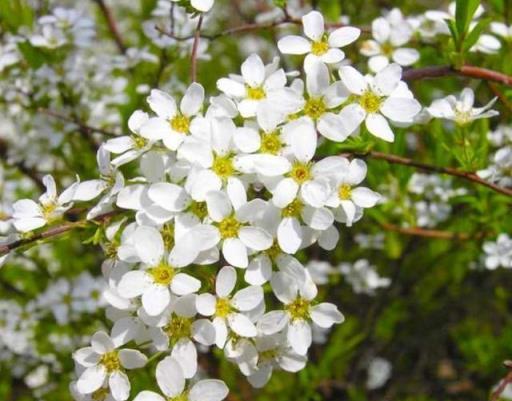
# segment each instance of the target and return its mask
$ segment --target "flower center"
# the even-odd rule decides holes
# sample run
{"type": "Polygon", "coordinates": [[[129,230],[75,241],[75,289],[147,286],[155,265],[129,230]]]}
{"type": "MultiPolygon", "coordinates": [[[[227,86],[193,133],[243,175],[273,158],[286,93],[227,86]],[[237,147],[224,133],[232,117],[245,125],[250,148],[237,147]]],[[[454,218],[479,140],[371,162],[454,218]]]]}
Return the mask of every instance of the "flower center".
{"type": "Polygon", "coordinates": [[[208,216],[208,213],[207,206],[206,202],[200,202],[192,201],[192,202],[189,207],[189,211],[201,220],[202,220],[208,216]]]}
{"type": "Polygon", "coordinates": [[[213,162],[212,166],[212,170],[216,175],[222,179],[226,179],[230,177],[234,174],[235,170],[233,163],[233,159],[232,156],[218,156],[216,155],[213,162]]]}
{"type": "Polygon", "coordinates": [[[231,216],[224,219],[218,224],[218,228],[222,239],[233,238],[238,236],[238,233],[242,225],[235,217],[231,216]]]}
{"type": "Polygon", "coordinates": [[[277,349],[271,349],[259,353],[259,361],[261,362],[272,361],[276,359],[279,355],[279,353],[277,349]]]}
{"type": "Polygon", "coordinates": [[[162,227],[161,231],[162,237],[164,243],[165,249],[170,250],[173,248],[175,243],[174,238],[174,226],[169,224],[167,224],[162,227]]]}
{"type": "Polygon", "coordinates": [[[121,366],[119,358],[118,353],[117,351],[112,351],[106,353],[101,356],[100,362],[106,369],[108,373],[111,373],[120,370],[121,366]]]}
{"type": "Polygon", "coordinates": [[[91,397],[92,401],[105,401],[108,395],[110,395],[110,391],[108,389],[104,388],[101,388],[92,393],[91,397]]]}
{"type": "Polygon", "coordinates": [[[173,130],[179,133],[186,134],[189,132],[190,125],[190,121],[189,117],[182,115],[178,114],[170,121],[171,127],[173,130]]]}
{"type": "Polygon", "coordinates": [[[278,243],[274,241],[273,245],[268,249],[265,252],[271,260],[275,260],[282,252],[282,251],[278,243]]]}
{"type": "Polygon", "coordinates": [[[329,44],[324,40],[319,40],[321,41],[316,41],[312,43],[312,51],[311,49],[312,54],[316,55],[317,56],[321,56],[325,54],[329,49],[329,44]]]}
{"type": "Polygon", "coordinates": [[[381,44],[381,48],[382,54],[388,57],[391,57],[394,51],[394,48],[392,44],[388,42],[384,42],[386,43],[381,44]]]}
{"type": "Polygon", "coordinates": [[[230,300],[227,298],[218,298],[216,302],[216,306],[215,315],[218,317],[222,318],[226,318],[231,312],[233,308],[232,307],[230,300]]]}
{"type": "Polygon", "coordinates": [[[131,138],[132,139],[134,148],[139,150],[144,148],[147,145],[148,141],[144,138],[140,136],[136,135],[132,135],[131,138]]]}
{"type": "Polygon", "coordinates": [[[370,90],[366,90],[359,98],[359,103],[362,108],[368,113],[374,113],[379,111],[382,101],[381,97],[380,97],[370,90]]]}
{"type": "Polygon", "coordinates": [[[260,152],[263,153],[275,155],[279,153],[283,146],[278,131],[273,133],[267,134],[262,135],[261,140],[260,152]]]}
{"type": "Polygon", "coordinates": [[[51,222],[56,219],[55,212],[57,208],[57,204],[53,202],[49,202],[51,203],[44,204],[41,206],[44,219],[48,221],[49,222],[51,222]]]}
{"type": "Polygon", "coordinates": [[[292,320],[308,320],[310,316],[310,302],[307,300],[300,297],[297,297],[294,301],[285,307],[285,309],[290,315],[292,320]]]}
{"type": "Polygon", "coordinates": [[[327,107],[323,99],[324,98],[311,98],[309,99],[308,99],[304,107],[304,113],[308,116],[314,120],[316,120],[326,113],[327,107]]]}
{"type": "Polygon", "coordinates": [[[304,207],[304,205],[300,200],[296,198],[288,205],[281,211],[282,217],[295,217],[297,218],[301,216],[302,211],[304,207]]]}
{"type": "Polygon", "coordinates": [[[108,259],[114,259],[117,257],[118,249],[118,244],[114,242],[110,242],[105,245],[105,248],[104,252],[108,259]]]}
{"type": "Polygon", "coordinates": [[[311,179],[310,165],[305,163],[295,162],[292,167],[292,169],[289,174],[289,175],[296,183],[301,184],[311,179]]]}
{"type": "Polygon", "coordinates": [[[266,96],[265,90],[261,87],[253,87],[247,86],[246,91],[247,89],[247,98],[251,100],[260,100],[265,98],[266,96]]]}
{"type": "Polygon", "coordinates": [[[148,269],[149,273],[153,279],[156,284],[167,286],[170,284],[175,274],[174,269],[166,263],[162,263],[158,265],[158,266],[148,269]]]}
{"type": "Polygon", "coordinates": [[[471,115],[471,111],[464,111],[456,110],[455,113],[455,120],[456,124],[462,126],[466,125],[472,121],[471,115]]]}
{"type": "Polygon", "coordinates": [[[350,185],[346,184],[342,184],[338,189],[338,195],[341,200],[347,200],[351,199],[352,189],[350,185]]]}
{"type": "Polygon", "coordinates": [[[168,325],[163,328],[168,337],[176,341],[183,338],[190,338],[192,334],[192,321],[191,319],[175,315],[170,321],[168,325]]]}

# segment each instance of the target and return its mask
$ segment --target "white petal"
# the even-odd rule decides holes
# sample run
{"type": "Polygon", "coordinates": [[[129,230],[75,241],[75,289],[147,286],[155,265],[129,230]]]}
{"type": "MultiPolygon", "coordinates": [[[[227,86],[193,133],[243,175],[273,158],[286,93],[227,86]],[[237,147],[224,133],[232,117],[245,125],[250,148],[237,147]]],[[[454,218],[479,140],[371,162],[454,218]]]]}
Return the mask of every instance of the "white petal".
{"type": "Polygon", "coordinates": [[[265,76],[265,67],[260,57],[255,54],[251,54],[244,62],[241,67],[242,76],[247,84],[252,87],[257,87],[261,86],[264,80],[265,76]]]}
{"type": "Polygon", "coordinates": [[[262,287],[258,286],[249,286],[239,291],[233,296],[232,301],[232,305],[239,310],[243,312],[252,310],[256,308],[263,300],[263,292],[262,287]]]}
{"type": "Polygon", "coordinates": [[[311,312],[310,310],[312,320],[319,326],[323,328],[330,328],[334,324],[339,324],[343,322],[344,318],[335,305],[330,303],[321,303],[311,308],[311,312]]]}
{"type": "Polygon", "coordinates": [[[190,391],[189,396],[190,401],[220,401],[226,398],[229,392],[229,390],[225,383],[219,380],[202,380],[193,385],[190,391]]]}
{"type": "Polygon", "coordinates": [[[162,91],[157,89],[153,89],[150,95],[147,99],[147,101],[152,110],[160,117],[166,119],[173,117],[176,113],[177,109],[175,100],[171,96],[166,93],[162,91]]]}
{"type": "Polygon", "coordinates": [[[273,241],[273,237],[263,229],[258,227],[242,227],[239,232],[239,237],[242,242],[248,247],[254,250],[258,251],[262,251],[268,249],[272,246],[273,241]]]}
{"type": "Polygon", "coordinates": [[[306,15],[302,18],[304,30],[306,36],[314,41],[319,41],[321,40],[325,30],[324,21],[323,15],[316,11],[312,11],[306,15]]]}
{"type": "Polygon", "coordinates": [[[216,292],[217,296],[223,298],[228,296],[233,290],[236,284],[237,278],[236,270],[230,266],[224,266],[219,272],[216,279],[216,292]]]}
{"type": "Polygon", "coordinates": [[[282,250],[287,253],[291,254],[295,254],[301,246],[303,237],[302,228],[299,222],[296,218],[284,218],[278,227],[277,236],[279,245],[282,250]]]}
{"type": "Polygon", "coordinates": [[[187,379],[194,377],[197,371],[197,351],[195,346],[191,340],[187,338],[179,340],[172,349],[171,355],[180,365],[182,369],[184,377],[187,379]]]}
{"type": "Polygon", "coordinates": [[[359,37],[361,33],[360,29],[353,27],[341,27],[332,32],[329,36],[328,42],[330,47],[344,47],[356,41],[359,37]]]}
{"type": "Polygon", "coordinates": [[[385,100],[380,109],[380,110],[385,116],[394,121],[408,123],[412,122],[414,117],[421,111],[421,105],[415,99],[411,98],[406,98],[390,97],[385,100]]]}
{"type": "Polygon", "coordinates": [[[230,313],[227,318],[229,326],[235,333],[243,337],[255,337],[257,334],[257,329],[248,317],[240,313],[230,313]]]}
{"type": "Polygon", "coordinates": [[[224,240],[222,248],[222,253],[227,262],[234,266],[241,268],[246,268],[248,265],[247,248],[240,239],[236,238],[228,238],[224,240]]]}
{"type": "Polygon", "coordinates": [[[152,285],[146,290],[142,296],[142,304],[145,310],[150,316],[154,316],[158,315],[163,312],[166,307],[169,306],[171,300],[169,291],[168,287],[160,285],[152,285]]]}
{"type": "Polygon", "coordinates": [[[181,102],[180,107],[182,113],[186,116],[192,116],[197,114],[200,110],[203,104],[204,98],[204,88],[200,84],[196,83],[192,83],[187,90],[181,102]]]}
{"type": "Polygon", "coordinates": [[[286,36],[279,40],[278,47],[281,53],[285,54],[302,55],[308,53],[311,49],[311,42],[304,38],[300,36],[289,35],[291,36],[286,36]]]}
{"type": "Polygon", "coordinates": [[[147,361],[147,357],[139,351],[130,349],[123,349],[119,351],[119,358],[121,363],[124,368],[129,369],[134,369],[144,367],[147,361]]]}
{"type": "Polygon", "coordinates": [[[300,355],[306,355],[311,344],[312,340],[312,335],[311,328],[307,322],[303,320],[298,320],[291,322],[288,328],[288,340],[291,346],[296,353],[300,355]]]}
{"type": "Polygon", "coordinates": [[[156,366],[156,378],[160,388],[165,395],[172,398],[181,395],[185,387],[185,380],[181,366],[173,357],[166,357],[156,366]]]}
{"type": "Polygon", "coordinates": [[[352,190],[351,195],[352,195],[352,199],[356,205],[360,207],[367,208],[375,206],[381,198],[379,194],[373,191],[368,188],[363,187],[359,187],[352,190]]]}
{"type": "Polygon", "coordinates": [[[181,296],[191,294],[196,292],[200,289],[201,285],[201,281],[187,274],[183,273],[178,273],[173,279],[171,283],[171,289],[174,294],[181,296]]]}
{"type": "Polygon", "coordinates": [[[342,81],[349,90],[350,92],[358,95],[362,95],[367,88],[367,84],[364,77],[354,68],[350,66],[344,66],[340,68],[339,73],[342,81]]]}
{"type": "Polygon", "coordinates": [[[77,382],[77,388],[80,393],[85,394],[90,394],[97,390],[102,386],[105,381],[107,374],[105,367],[101,365],[91,367],[87,368],[80,376],[77,382]]]}
{"type": "Polygon", "coordinates": [[[388,142],[394,142],[394,135],[386,119],[382,115],[375,113],[368,115],[366,119],[366,126],[369,132],[375,136],[384,140],[388,142]]]}

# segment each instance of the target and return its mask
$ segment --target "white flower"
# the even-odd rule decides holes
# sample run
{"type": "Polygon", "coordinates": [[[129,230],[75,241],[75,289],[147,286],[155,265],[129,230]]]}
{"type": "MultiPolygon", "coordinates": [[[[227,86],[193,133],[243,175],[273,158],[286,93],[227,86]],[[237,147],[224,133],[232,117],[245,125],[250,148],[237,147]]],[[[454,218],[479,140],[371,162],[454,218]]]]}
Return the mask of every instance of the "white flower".
{"type": "Polygon", "coordinates": [[[396,123],[405,124],[411,124],[414,117],[421,111],[421,106],[413,97],[406,84],[401,80],[402,68],[396,64],[391,64],[372,77],[368,76],[364,77],[355,69],[349,66],[341,67],[339,72],[342,81],[351,93],[355,95],[355,101],[342,108],[340,115],[344,120],[349,132],[355,131],[364,120],[369,133],[389,142],[394,142],[394,134],[385,117],[396,123]]]}
{"type": "MultiPolygon", "coordinates": [[[[257,116],[259,120],[266,119],[265,113],[269,113],[270,109],[261,107],[266,103],[270,103],[274,107],[283,108],[282,114],[290,107],[285,107],[287,93],[291,93],[291,89],[285,88],[286,82],[286,76],[282,68],[277,69],[277,58],[274,63],[265,66],[259,55],[253,54],[244,61],[241,68],[242,75],[232,75],[228,78],[222,78],[217,81],[217,88],[224,93],[238,102],[237,106],[241,116],[245,118],[257,116]]],[[[272,113],[277,113],[274,109],[272,113]]]]}
{"type": "Polygon", "coordinates": [[[470,88],[466,88],[462,91],[459,99],[452,95],[450,95],[442,99],[435,100],[427,110],[433,117],[455,121],[456,124],[463,126],[468,124],[477,119],[488,118],[499,115],[498,111],[489,109],[493,106],[497,99],[496,97],[483,107],[479,108],[474,108],[474,91],[470,88]]]}
{"type": "Polygon", "coordinates": [[[146,324],[157,325],[149,328],[149,334],[156,349],[160,351],[166,351],[172,348],[171,355],[181,364],[185,378],[191,378],[197,373],[197,351],[194,341],[204,346],[209,346],[215,343],[215,328],[211,322],[207,319],[195,319],[197,313],[196,304],[196,294],[190,294],[176,299],[164,313],[158,317],[142,317],[146,324]]]}
{"type": "Polygon", "coordinates": [[[58,196],[55,181],[52,176],[47,175],[43,178],[43,182],[46,188],[46,192],[39,197],[39,203],[34,202],[33,200],[25,199],[20,200],[14,203],[12,217],[13,223],[16,229],[21,232],[28,232],[52,223],[60,219],[65,212],[72,206],[73,195],[76,188],[76,183],[72,185],[58,196]]]}
{"type": "Polygon", "coordinates": [[[379,194],[366,187],[356,187],[366,178],[367,168],[365,161],[357,159],[350,161],[344,157],[333,156],[328,159],[333,159],[333,163],[338,164],[338,168],[333,170],[333,179],[335,183],[335,190],[326,202],[326,205],[333,208],[342,208],[344,213],[343,220],[345,217],[348,226],[352,225],[356,214],[357,208],[370,208],[376,205],[381,198],[379,194]]]}
{"type": "Polygon", "coordinates": [[[291,276],[282,272],[274,273],[271,283],[272,289],[275,295],[285,306],[283,311],[276,310],[268,313],[261,318],[258,322],[258,328],[264,335],[271,335],[287,328],[287,338],[290,345],[295,352],[300,355],[306,355],[312,342],[312,334],[310,322],[314,322],[317,325],[323,328],[329,328],[334,324],[338,324],[343,322],[344,318],[335,305],[328,303],[322,303],[314,305],[313,301],[317,294],[317,288],[309,277],[302,286],[291,276]]]}
{"type": "Polygon", "coordinates": [[[352,287],[355,293],[362,293],[370,295],[374,295],[376,289],[381,288],[388,287],[392,281],[388,278],[380,277],[374,266],[373,266],[365,259],[361,259],[353,263],[341,263],[338,269],[352,287]]]}
{"type": "Polygon", "coordinates": [[[390,62],[394,62],[402,66],[409,66],[415,63],[419,59],[420,55],[416,49],[401,47],[411,40],[412,30],[408,23],[403,17],[400,11],[395,8],[385,17],[380,17],[374,20],[372,24],[372,35],[375,40],[368,40],[363,43],[361,47],[361,53],[369,58],[369,68],[374,72],[378,72],[387,66],[390,62]]]}
{"type": "Polygon", "coordinates": [[[76,389],[83,394],[90,394],[101,388],[107,380],[113,398],[117,401],[124,401],[129,398],[130,388],[130,383],[124,369],[134,369],[143,367],[146,363],[147,359],[145,355],[136,350],[130,349],[122,349],[118,350],[123,344],[110,337],[104,332],[101,331],[94,334],[91,340],[91,346],[77,350],[73,355],[74,360],[86,369],[81,374],[76,384],[76,389]]]}
{"type": "Polygon", "coordinates": [[[145,138],[152,141],[162,140],[165,146],[170,150],[174,151],[178,149],[185,139],[187,135],[196,135],[201,137],[205,129],[205,124],[204,120],[200,115],[204,100],[204,89],[200,84],[192,83],[187,90],[178,107],[174,98],[164,92],[157,89],[153,89],[147,101],[152,110],[158,115],[155,117],[151,118],[140,127],[140,135],[145,138]]]}
{"type": "Polygon", "coordinates": [[[157,383],[165,397],[157,393],[150,391],[144,391],[140,393],[135,397],[134,401],[156,401],[177,400],[200,401],[221,401],[228,396],[229,391],[225,383],[219,380],[199,380],[190,387],[186,387],[186,381],[181,367],[178,361],[174,358],[170,356],[164,359],[157,365],[156,372],[157,383]]]}
{"type": "Polygon", "coordinates": [[[345,54],[340,48],[348,45],[357,40],[360,35],[360,29],[353,27],[341,27],[329,34],[325,32],[324,18],[318,11],[312,11],[302,18],[304,30],[307,39],[300,36],[287,36],[279,40],[278,45],[280,51],[285,54],[291,54],[300,55],[307,54],[305,61],[305,70],[314,60],[319,60],[324,63],[331,64],[340,62],[345,58],[345,54]]]}
{"type": "MultiPolygon", "coordinates": [[[[190,0],[190,5],[196,10],[203,13],[207,12],[212,8],[214,4],[214,0],[190,0]]],[[[180,2],[183,0],[172,0],[170,1],[176,2],[180,2]]]]}
{"type": "MultiPolygon", "coordinates": [[[[256,349],[258,353],[258,357],[256,366],[248,371],[247,377],[252,386],[256,388],[261,388],[265,386],[270,379],[274,369],[281,369],[288,372],[295,373],[303,369],[307,362],[307,356],[300,355],[293,351],[287,341],[286,335],[282,332],[267,336],[259,336],[254,339],[256,349]]],[[[236,361],[242,366],[240,363],[242,361],[236,361]]]]}
{"type": "Polygon", "coordinates": [[[370,362],[367,369],[368,373],[366,384],[366,388],[369,390],[375,390],[380,388],[385,385],[388,380],[390,379],[392,371],[392,364],[388,360],[378,357],[374,357],[370,362]]]}
{"type": "Polygon", "coordinates": [[[255,325],[245,313],[247,313],[259,307],[263,300],[263,289],[259,286],[250,286],[238,291],[232,296],[230,296],[236,284],[237,278],[236,272],[234,268],[230,266],[225,266],[218,272],[215,284],[215,288],[216,296],[208,293],[198,295],[196,302],[197,309],[199,313],[205,316],[213,316],[213,322],[216,332],[216,344],[219,348],[223,348],[228,337],[228,327],[237,335],[243,337],[254,337],[258,334],[255,325]]]}
{"type": "Polygon", "coordinates": [[[495,182],[499,185],[505,187],[512,187],[512,177],[511,173],[512,169],[512,147],[508,146],[500,149],[495,153],[492,159],[494,163],[486,169],[478,171],[477,173],[479,177],[495,182]]]}
{"type": "Polygon", "coordinates": [[[248,253],[252,251],[263,251],[270,248],[273,242],[273,237],[262,228],[252,224],[259,212],[263,210],[265,202],[257,199],[247,202],[247,196],[243,187],[236,180],[228,184],[227,194],[222,191],[210,191],[207,195],[206,201],[210,218],[215,222],[222,242],[222,253],[227,262],[237,267],[244,268],[248,267],[248,253]]]}
{"type": "MultiPolygon", "coordinates": [[[[195,278],[185,273],[178,273],[176,269],[183,266],[170,265],[172,258],[166,259],[164,242],[160,233],[155,228],[142,226],[136,229],[131,238],[137,258],[145,264],[144,270],[136,270],[130,271],[123,275],[118,286],[119,295],[129,299],[141,296],[142,305],[147,313],[152,316],[159,315],[171,303],[171,293],[177,295],[185,295],[193,293],[199,290],[201,286],[201,282],[195,278]]],[[[119,251],[120,257],[125,253],[124,258],[128,261],[137,261],[127,247],[121,247],[119,251]]]]}
{"type": "Polygon", "coordinates": [[[486,268],[490,270],[494,270],[501,266],[505,268],[512,268],[512,240],[507,234],[503,233],[498,236],[497,241],[491,242],[484,242],[483,249],[485,253],[485,264],[486,268]]]}
{"type": "Polygon", "coordinates": [[[130,117],[128,121],[128,126],[134,135],[117,137],[109,140],[103,145],[104,149],[112,153],[120,155],[111,161],[113,166],[118,167],[134,160],[150,149],[153,144],[153,142],[141,136],[140,135],[140,128],[148,121],[149,117],[147,114],[137,109],[130,117]]]}

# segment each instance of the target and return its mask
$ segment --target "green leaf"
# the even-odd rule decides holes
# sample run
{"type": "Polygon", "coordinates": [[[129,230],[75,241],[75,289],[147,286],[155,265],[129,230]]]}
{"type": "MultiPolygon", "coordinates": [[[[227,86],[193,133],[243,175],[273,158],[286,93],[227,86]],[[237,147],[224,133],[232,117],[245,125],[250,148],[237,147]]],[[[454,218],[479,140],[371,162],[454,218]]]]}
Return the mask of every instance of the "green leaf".
{"type": "Polygon", "coordinates": [[[471,31],[467,36],[464,42],[463,50],[468,51],[478,40],[483,30],[485,30],[492,20],[493,19],[487,18],[478,22],[477,24],[471,31]]]}
{"type": "Polygon", "coordinates": [[[467,31],[474,15],[477,9],[480,4],[480,0],[456,0],[456,13],[455,18],[457,30],[460,38],[464,38],[467,31]]]}
{"type": "Polygon", "coordinates": [[[459,36],[456,25],[455,26],[455,21],[450,19],[446,19],[445,22],[446,22],[451,33],[453,39],[456,45],[456,48],[459,41],[459,36]]]}
{"type": "Polygon", "coordinates": [[[0,1],[0,26],[3,30],[7,30],[13,32],[17,32],[20,26],[32,26],[34,19],[34,12],[27,0],[11,0],[5,1],[0,1]]]}
{"type": "Polygon", "coordinates": [[[27,41],[18,43],[18,49],[32,69],[37,69],[43,65],[45,61],[45,57],[44,56],[39,49],[33,46],[27,41]]]}

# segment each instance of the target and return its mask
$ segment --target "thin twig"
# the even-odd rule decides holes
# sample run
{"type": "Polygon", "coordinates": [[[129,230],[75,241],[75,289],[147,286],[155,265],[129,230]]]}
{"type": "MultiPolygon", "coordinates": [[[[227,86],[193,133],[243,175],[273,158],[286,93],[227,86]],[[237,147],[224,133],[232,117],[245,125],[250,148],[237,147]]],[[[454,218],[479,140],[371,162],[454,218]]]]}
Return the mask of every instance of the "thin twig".
{"type": "Polygon", "coordinates": [[[101,134],[105,136],[114,137],[118,136],[118,135],[110,131],[105,130],[101,128],[95,127],[90,126],[70,116],[68,116],[52,110],[43,108],[39,108],[38,111],[47,115],[63,121],[69,122],[74,124],[78,126],[81,131],[88,134],[96,133],[101,134]]]}
{"type": "Polygon", "coordinates": [[[197,53],[200,40],[202,21],[203,23],[203,18],[202,14],[199,18],[196,28],[194,36],[194,40],[192,49],[191,58],[191,78],[192,82],[196,82],[197,80],[197,53]]]}
{"type": "Polygon", "coordinates": [[[469,65],[462,66],[461,68],[457,69],[451,66],[446,65],[442,66],[433,66],[418,68],[413,68],[404,70],[402,77],[404,81],[409,81],[444,77],[452,75],[456,75],[500,83],[505,85],[512,86],[512,76],[507,75],[493,70],[469,65]]]}
{"type": "Polygon", "coordinates": [[[98,5],[101,11],[104,16],[109,30],[111,35],[115,42],[118,48],[120,53],[125,54],[127,49],[122,38],[117,26],[116,22],[110,9],[106,4],[104,0],[94,0],[98,5]]]}
{"type": "Polygon", "coordinates": [[[463,240],[478,239],[486,237],[489,234],[485,233],[479,233],[473,236],[465,233],[453,232],[438,230],[434,230],[417,227],[402,227],[391,224],[385,223],[381,223],[382,228],[388,231],[396,232],[401,234],[415,236],[438,239],[455,240],[463,240]]]}
{"type": "MultiPolygon", "coordinates": [[[[82,220],[75,222],[67,222],[33,235],[27,238],[20,239],[7,244],[0,245],[0,256],[3,256],[16,249],[36,242],[42,240],[59,236],[78,228],[86,227],[90,220],[82,220]]],[[[93,221],[99,223],[103,222],[109,219],[117,213],[116,211],[111,212],[99,216],[92,220],[93,221]]]]}
{"type": "Polygon", "coordinates": [[[481,178],[476,174],[472,172],[461,171],[455,168],[438,166],[427,164],[403,157],[396,155],[374,151],[370,151],[365,153],[352,153],[350,152],[347,154],[363,158],[368,157],[385,161],[392,164],[398,164],[413,167],[422,170],[459,177],[486,187],[491,189],[499,193],[512,197],[512,189],[502,187],[481,178]]]}
{"type": "Polygon", "coordinates": [[[6,164],[14,167],[18,169],[22,173],[32,180],[37,187],[41,190],[45,191],[45,186],[39,173],[35,170],[25,165],[23,161],[14,162],[9,164],[8,155],[8,145],[6,141],[0,139],[0,159],[4,160],[6,164]]]}

